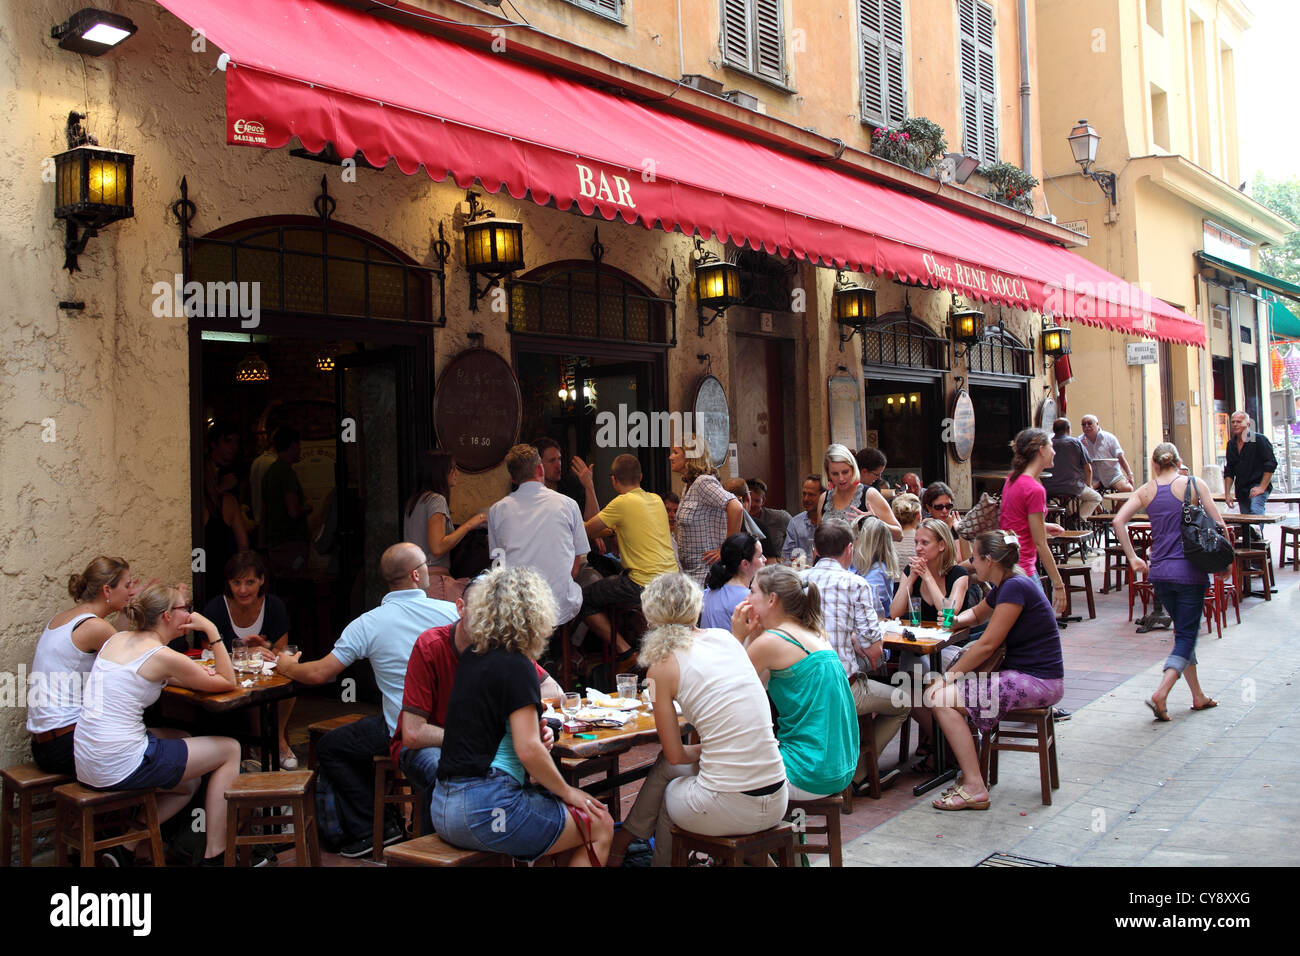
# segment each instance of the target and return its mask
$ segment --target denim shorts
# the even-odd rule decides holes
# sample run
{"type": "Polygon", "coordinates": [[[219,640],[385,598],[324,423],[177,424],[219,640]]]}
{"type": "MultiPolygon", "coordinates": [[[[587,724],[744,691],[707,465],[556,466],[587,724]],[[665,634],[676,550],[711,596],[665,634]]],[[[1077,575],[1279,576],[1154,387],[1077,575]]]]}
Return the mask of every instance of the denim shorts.
{"type": "Polygon", "coordinates": [[[140,764],[135,771],[109,789],[122,790],[160,788],[165,790],[174,788],[182,779],[188,761],[189,749],[183,738],[159,738],[148,732],[148,741],[145,753],[140,764]]]}
{"type": "Polygon", "coordinates": [[[547,790],[522,785],[506,772],[492,767],[484,777],[460,777],[438,781],[433,793],[431,811],[434,828],[439,837],[459,847],[506,854],[526,862],[531,862],[546,854],[564,830],[569,816],[566,804],[547,790]]]}

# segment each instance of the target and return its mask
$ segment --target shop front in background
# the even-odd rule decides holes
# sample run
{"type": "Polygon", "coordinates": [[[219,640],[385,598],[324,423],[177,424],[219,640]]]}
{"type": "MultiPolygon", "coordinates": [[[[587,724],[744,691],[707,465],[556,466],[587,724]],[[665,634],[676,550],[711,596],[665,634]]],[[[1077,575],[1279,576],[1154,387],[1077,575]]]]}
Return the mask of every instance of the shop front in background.
{"type": "Polygon", "coordinates": [[[948,478],[943,439],[944,401],[944,379],[950,368],[950,345],[906,311],[882,315],[878,323],[863,333],[863,352],[865,387],[864,417],[867,447],[878,447],[887,455],[886,482],[897,485],[906,472],[918,473],[923,485],[948,478]]]}
{"type": "Polygon", "coordinates": [[[676,344],[676,320],[672,299],[656,296],[636,278],[602,264],[597,254],[592,261],[551,263],[507,284],[511,307],[512,359],[522,398],[521,442],[545,436],[560,442],[565,473],[574,454],[593,468],[597,499],[604,505],[614,496],[609,477],[614,458],[626,452],[639,457],[643,474],[643,487],[654,492],[669,490],[668,443],[681,439],[665,431],[668,407],[667,350],[676,344]]]}

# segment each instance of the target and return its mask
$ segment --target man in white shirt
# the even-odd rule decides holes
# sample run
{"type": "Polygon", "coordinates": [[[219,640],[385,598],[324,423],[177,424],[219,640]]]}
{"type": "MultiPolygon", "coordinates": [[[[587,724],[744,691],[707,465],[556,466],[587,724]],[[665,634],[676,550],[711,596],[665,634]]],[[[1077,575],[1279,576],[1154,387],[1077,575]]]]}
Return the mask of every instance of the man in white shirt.
{"type": "Polygon", "coordinates": [[[557,607],[557,627],[573,619],[582,607],[582,590],[575,580],[590,549],[582,515],[573,499],[547,488],[541,457],[533,445],[516,445],[507,454],[505,461],[511,480],[519,486],[514,492],[491,506],[488,516],[489,551],[495,557],[499,554],[506,566],[528,566],[538,571],[550,585],[557,607]]]}
{"type": "Polygon", "coordinates": [[[1117,438],[1112,434],[1101,429],[1096,415],[1086,415],[1081,419],[1083,434],[1080,440],[1091,458],[1094,487],[1103,492],[1130,492],[1134,490],[1134,473],[1117,438]]]}
{"type": "MultiPolygon", "coordinates": [[[[821,523],[814,535],[816,564],[805,573],[805,580],[816,585],[820,595],[823,626],[848,678],[858,714],[876,714],[875,735],[876,753],[881,754],[909,717],[911,707],[893,703],[891,685],[868,678],[868,672],[879,666],[883,653],[883,636],[877,616],[871,587],[865,579],[849,570],[853,554],[854,540],[849,526],[842,521],[831,519],[821,523]]],[[[865,777],[865,765],[860,763],[854,783],[865,777]]]]}

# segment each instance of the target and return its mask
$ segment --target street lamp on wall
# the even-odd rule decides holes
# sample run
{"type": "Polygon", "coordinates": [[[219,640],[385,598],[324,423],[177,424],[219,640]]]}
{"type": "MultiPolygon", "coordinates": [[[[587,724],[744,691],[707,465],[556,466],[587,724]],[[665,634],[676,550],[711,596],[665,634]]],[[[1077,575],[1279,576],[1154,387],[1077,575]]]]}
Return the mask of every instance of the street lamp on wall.
{"type": "Polygon", "coordinates": [[[470,275],[469,304],[471,311],[478,311],[477,301],[485,296],[509,274],[524,268],[524,254],[521,222],[496,218],[495,213],[479,204],[477,192],[469,191],[466,198],[470,205],[470,212],[463,229],[465,245],[465,266],[470,275]],[[484,275],[489,281],[481,290],[477,278],[484,275]]]}
{"type": "Polygon", "coordinates": [[[698,323],[697,330],[699,336],[703,338],[705,328],[713,323],[724,314],[727,308],[742,301],[740,293],[740,269],[736,264],[725,261],[704,248],[698,236],[695,240],[695,274],[694,283],[697,300],[698,323]],[[706,309],[713,309],[713,315],[706,319],[705,314],[706,309]]]}
{"type": "Polygon", "coordinates": [[[65,267],[69,272],[78,271],[78,257],[101,228],[113,222],[133,217],[133,154],[100,148],[81,126],[84,113],[69,112],[66,134],[69,150],[54,156],[56,192],[54,216],[66,223],[65,267]]]}
{"type": "Polygon", "coordinates": [[[114,48],[137,31],[137,27],[128,17],[92,8],[85,8],[73,14],[66,22],[51,28],[51,37],[58,40],[61,48],[75,53],[98,56],[114,48]]]}
{"type": "Polygon", "coordinates": [[[1109,199],[1112,206],[1116,205],[1117,199],[1116,173],[1105,171],[1098,171],[1091,169],[1095,163],[1100,136],[1086,119],[1081,119],[1071,131],[1068,138],[1074,160],[1080,165],[1082,174],[1095,182],[1109,199]]]}
{"type": "Polygon", "coordinates": [[[1050,369],[1054,361],[1071,352],[1070,329],[1055,325],[1047,325],[1045,320],[1041,333],[1044,355],[1044,370],[1050,369]]]}
{"type": "Polygon", "coordinates": [[[838,271],[832,302],[832,317],[839,327],[839,347],[841,352],[854,335],[865,333],[866,329],[875,323],[877,317],[876,294],[874,290],[862,287],[849,285],[845,271],[838,271]]]}
{"type": "Polygon", "coordinates": [[[949,316],[950,329],[954,342],[958,347],[953,351],[956,357],[969,353],[971,349],[983,339],[985,313],[974,308],[958,309],[955,295],[953,296],[949,316]]]}

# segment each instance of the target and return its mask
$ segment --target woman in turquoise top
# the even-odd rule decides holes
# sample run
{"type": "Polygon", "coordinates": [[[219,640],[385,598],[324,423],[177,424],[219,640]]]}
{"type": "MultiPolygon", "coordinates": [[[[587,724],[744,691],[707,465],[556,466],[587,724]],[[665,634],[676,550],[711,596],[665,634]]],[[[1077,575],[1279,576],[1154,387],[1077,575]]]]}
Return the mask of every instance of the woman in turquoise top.
{"type": "Polygon", "coordinates": [[[792,799],[813,799],[841,793],[851,782],[859,760],[859,736],[856,710],[849,684],[835,651],[821,632],[820,598],[816,584],[805,584],[794,571],[784,566],[768,565],[755,574],[748,599],[737,607],[732,620],[732,633],[745,644],[750,660],[762,677],[766,672],[768,692],[779,714],[777,736],[792,799]]]}

